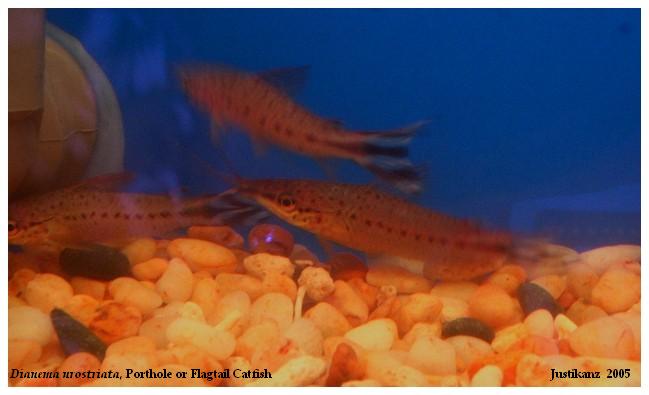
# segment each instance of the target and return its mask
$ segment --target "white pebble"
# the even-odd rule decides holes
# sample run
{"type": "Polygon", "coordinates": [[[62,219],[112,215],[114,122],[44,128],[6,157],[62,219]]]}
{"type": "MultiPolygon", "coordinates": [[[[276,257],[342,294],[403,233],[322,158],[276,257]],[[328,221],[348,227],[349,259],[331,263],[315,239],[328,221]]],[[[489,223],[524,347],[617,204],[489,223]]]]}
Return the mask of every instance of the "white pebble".
{"type": "Polygon", "coordinates": [[[503,372],[498,366],[494,365],[486,365],[477,372],[475,374],[471,380],[471,387],[501,387],[503,380],[503,372]]]}
{"type": "Polygon", "coordinates": [[[554,320],[554,324],[555,330],[557,334],[558,339],[564,339],[568,338],[570,334],[576,330],[578,326],[569,318],[563,314],[558,314],[554,320]]]}
{"type": "Polygon", "coordinates": [[[171,342],[177,344],[192,344],[201,349],[204,350],[217,359],[222,360],[230,356],[234,351],[236,342],[232,334],[226,331],[220,330],[198,321],[185,318],[178,318],[171,323],[167,328],[166,333],[167,339],[171,342]]]}
{"type": "Polygon", "coordinates": [[[43,346],[47,345],[50,341],[54,332],[49,316],[36,308],[28,306],[20,306],[9,309],[8,314],[8,337],[9,341],[14,340],[31,340],[36,342],[43,346]]]}
{"type": "Polygon", "coordinates": [[[323,338],[321,333],[312,321],[303,318],[295,321],[291,324],[284,334],[286,338],[294,342],[304,352],[313,356],[321,356],[323,353],[323,338]]]}
{"type": "Polygon", "coordinates": [[[399,309],[391,316],[395,321],[401,335],[405,335],[412,327],[416,323],[432,323],[437,319],[442,308],[442,301],[437,297],[427,293],[414,293],[404,298],[399,309]]]}
{"type": "Polygon", "coordinates": [[[120,286],[111,286],[111,293],[115,301],[135,307],[143,314],[149,314],[155,309],[161,306],[163,301],[161,297],[153,290],[148,288],[140,283],[136,282],[132,283],[125,283],[120,286]]]}
{"type": "Polygon", "coordinates": [[[551,313],[547,310],[543,309],[540,309],[533,312],[525,318],[524,323],[527,329],[529,334],[536,335],[548,338],[552,338],[554,333],[554,321],[551,313]]]}
{"type": "Polygon", "coordinates": [[[237,335],[244,331],[244,327],[248,322],[248,316],[251,306],[250,296],[242,291],[235,291],[227,294],[218,300],[214,306],[211,313],[208,317],[208,322],[213,325],[215,325],[221,322],[230,314],[234,311],[238,311],[240,317],[237,323],[230,330],[233,334],[237,335]]]}
{"type": "Polygon", "coordinates": [[[427,374],[441,375],[456,374],[456,353],[454,347],[449,343],[438,338],[430,337],[426,338],[420,338],[415,341],[410,349],[407,363],[411,366],[427,374]]]}
{"type": "Polygon", "coordinates": [[[350,325],[347,319],[336,308],[329,304],[324,302],[320,302],[304,313],[304,318],[311,320],[319,329],[322,332],[324,339],[332,336],[341,336],[350,329],[350,325]]]}
{"type": "Polygon", "coordinates": [[[344,316],[351,320],[358,322],[364,322],[368,319],[369,313],[369,309],[366,303],[346,281],[338,280],[334,282],[335,289],[333,293],[324,300],[337,308],[344,316]]]}
{"type": "Polygon", "coordinates": [[[66,304],[73,295],[73,290],[71,285],[61,277],[50,273],[38,274],[28,283],[23,293],[23,297],[29,305],[39,308],[43,312],[48,313],[55,307],[61,308],[66,304]]]}
{"type": "Polygon", "coordinates": [[[256,277],[262,279],[269,273],[273,273],[285,275],[291,277],[294,272],[294,266],[287,257],[273,255],[266,253],[257,253],[259,254],[254,254],[247,257],[243,260],[243,265],[247,273],[256,277]]]}
{"type": "Polygon", "coordinates": [[[282,366],[274,373],[272,378],[259,379],[247,385],[250,386],[260,386],[265,387],[276,386],[289,387],[306,386],[312,383],[324,373],[327,367],[327,363],[323,359],[310,356],[302,356],[290,360],[282,366]]]}
{"type": "Polygon", "coordinates": [[[366,350],[371,351],[378,351],[389,350],[394,342],[398,337],[397,328],[396,324],[391,319],[376,319],[352,329],[346,333],[344,337],[358,344],[366,350]]]}
{"type": "Polygon", "coordinates": [[[275,321],[283,332],[286,330],[292,322],[294,306],[290,298],[284,294],[280,293],[268,293],[259,297],[252,305],[250,311],[250,324],[256,324],[268,319],[275,321]]]}
{"type": "Polygon", "coordinates": [[[635,341],[632,329],[621,319],[613,317],[605,317],[589,322],[579,327],[569,335],[568,339],[571,347],[578,355],[609,358],[629,359],[635,352],[635,341]]]}
{"type": "Polygon", "coordinates": [[[632,306],[640,300],[641,291],[640,287],[641,285],[640,276],[622,268],[612,268],[604,273],[592,290],[591,297],[592,304],[599,306],[610,314],[626,311],[632,306]]]}
{"type": "Polygon", "coordinates": [[[329,273],[321,267],[306,267],[301,273],[298,281],[298,285],[306,287],[306,293],[313,301],[320,301],[333,292],[335,288],[334,283],[329,273]]]}
{"type": "Polygon", "coordinates": [[[157,244],[155,240],[151,238],[142,238],[134,241],[122,249],[122,253],[127,257],[131,266],[138,264],[138,263],[146,261],[154,257],[157,249],[157,244]]]}
{"type": "Polygon", "coordinates": [[[41,358],[42,352],[42,346],[37,342],[30,340],[9,340],[7,352],[8,356],[8,369],[18,369],[30,364],[36,363],[41,358]]]}
{"type": "Polygon", "coordinates": [[[156,284],[156,290],[167,304],[174,301],[185,302],[191,297],[193,284],[193,276],[191,271],[187,265],[180,259],[174,258],[169,263],[167,269],[156,284]]]}
{"type": "Polygon", "coordinates": [[[458,318],[467,317],[469,316],[469,310],[468,303],[465,301],[460,299],[448,297],[441,297],[440,299],[442,302],[442,309],[440,314],[440,318],[442,322],[446,322],[454,320],[458,318]]]}
{"type": "Polygon", "coordinates": [[[446,342],[450,343],[455,349],[458,365],[458,371],[463,371],[475,362],[482,360],[494,354],[494,352],[490,344],[483,340],[472,336],[459,335],[447,338],[446,342]]]}
{"type": "Polygon", "coordinates": [[[167,248],[169,255],[173,257],[180,258],[187,263],[190,267],[196,271],[203,270],[212,270],[221,267],[236,265],[237,259],[233,252],[226,248],[217,244],[203,240],[184,238],[179,238],[170,242],[167,248]]]}

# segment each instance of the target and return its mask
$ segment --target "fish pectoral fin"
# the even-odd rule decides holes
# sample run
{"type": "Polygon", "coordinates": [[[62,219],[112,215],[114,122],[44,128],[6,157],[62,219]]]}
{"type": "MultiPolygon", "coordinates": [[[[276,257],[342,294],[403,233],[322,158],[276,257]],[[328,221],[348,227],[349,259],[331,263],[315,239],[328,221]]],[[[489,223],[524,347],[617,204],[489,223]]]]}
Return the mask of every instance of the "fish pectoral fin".
{"type": "Polygon", "coordinates": [[[310,69],[310,65],[303,65],[303,66],[283,68],[273,69],[258,73],[257,75],[265,81],[290,96],[294,96],[300,92],[306,83],[310,69]]]}

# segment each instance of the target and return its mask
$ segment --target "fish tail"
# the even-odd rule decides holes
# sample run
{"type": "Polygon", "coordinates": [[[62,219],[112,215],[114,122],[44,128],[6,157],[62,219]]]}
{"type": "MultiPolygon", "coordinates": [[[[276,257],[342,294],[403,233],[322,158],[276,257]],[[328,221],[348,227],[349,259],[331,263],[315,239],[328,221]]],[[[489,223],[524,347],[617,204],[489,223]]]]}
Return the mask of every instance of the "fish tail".
{"type": "Polygon", "coordinates": [[[519,237],[514,239],[509,252],[509,258],[516,262],[526,266],[542,264],[551,266],[555,265],[558,269],[579,259],[579,255],[572,250],[550,243],[549,239],[541,238],[519,237]]]}
{"type": "Polygon", "coordinates": [[[208,222],[207,223],[220,224],[221,220],[220,218],[221,210],[218,204],[220,200],[220,194],[213,194],[209,195],[203,196],[188,199],[183,202],[183,207],[179,212],[181,216],[188,218],[201,218],[208,222]]]}
{"type": "Polygon", "coordinates": [[[235,189],[218,194],[209,195],[186,200],[184,208],[178,213],[183,217],[188,219],[188,224],[242,226],[253,225],[264,219],[268,219],[268,213],[257,205],[237,198],[238,196],[235,189]]]}
{"type": "Polygon", "coordinates": [[[362,156],[356,161],[381,179],[386,181],[402,191],[408,193],[416,193],[421,191],[425,167],[415,165],[408,159],[409,153],[409,145],[414,135],[429,121],[421,121],[408,126],[388,132],[364,132],[361,147],[362,156]]]}
{"type": "Polygon", "coordinates": [[[215,201],[211,202],[211,208],[216,212],[219,219],[225,224],[232,226],[251,226],[269,218],[269,213],[254,202],[247,199],[241,196],[236,187],[220,194],[216,197],[215,201]]]}

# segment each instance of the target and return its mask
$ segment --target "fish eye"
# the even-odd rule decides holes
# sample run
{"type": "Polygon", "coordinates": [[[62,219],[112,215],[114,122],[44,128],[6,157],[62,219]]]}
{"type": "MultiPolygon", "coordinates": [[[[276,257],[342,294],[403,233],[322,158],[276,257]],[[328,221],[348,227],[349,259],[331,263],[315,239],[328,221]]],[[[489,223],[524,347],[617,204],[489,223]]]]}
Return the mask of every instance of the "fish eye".
{"type": "Polygon", "coordinates": [[[15,221],[11,221],[10,219],[8,226],[8,230],[10,237],[18,232],[18,227],[15,221]]]}
{"type": "Polygon", "coordinates": [[[286,194],[283,194],[278,196],[277,200],[280,206],[285,209],[289,209],[295,206],[295,201],[291,196],[286,194]]]}

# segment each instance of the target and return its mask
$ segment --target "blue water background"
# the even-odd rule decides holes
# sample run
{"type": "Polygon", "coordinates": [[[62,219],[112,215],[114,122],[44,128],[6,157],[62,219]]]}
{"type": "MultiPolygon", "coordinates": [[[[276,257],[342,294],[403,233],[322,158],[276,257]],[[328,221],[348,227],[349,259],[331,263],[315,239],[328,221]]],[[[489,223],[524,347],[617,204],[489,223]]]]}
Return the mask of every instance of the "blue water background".
{"type": "MultiPolygon", "coordinates": [[[[217,192],[228,186],[209,174],[206,168],[172,142],[183,144],[221,170],[226,170],[221,152],[225,152],[238,173],[246,177],[327,178],[315,161],[275,148],[257,157],[247,136],[233,132],[222,137],[217,151],[209,140],[210,119],[189,105],[174,75],[174,66],[190,63],[221,63],[252,71],[309,64],[311,76],[297,100],[319,115],[341,120],[354,129],[392,129],[425,118],[433,121],[413,142],[412,159],[429,167],[424,193],[412,199],[423,205],[453,215],[477,219],[491,226],[548,236],[579,250],[608,243],[640,243],[640,10],[533,10],[434,10],[48,10],[48,19],[80,40],[105,71],[117,93],[123,114],[126,144],[126,168],[141,174],[139,188],[156,192],[180,184],[194,193],[217,192]]],[[[372,182],[372,176],[349,162],[334,164],[340,182],[372,182]]]]}

